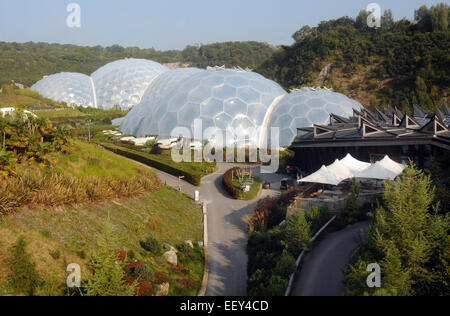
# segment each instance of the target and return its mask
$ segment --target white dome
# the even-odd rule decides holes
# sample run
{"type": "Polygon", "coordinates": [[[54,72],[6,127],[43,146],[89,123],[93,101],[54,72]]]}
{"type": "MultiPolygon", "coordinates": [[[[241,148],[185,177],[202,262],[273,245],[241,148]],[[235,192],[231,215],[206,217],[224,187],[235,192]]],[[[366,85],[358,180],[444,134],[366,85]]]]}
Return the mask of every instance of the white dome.
{"type": "Polygon", "coordinates": [[[328,125],[330,120],[330,114],[334,114],[345,117],[349,117],[353,115],[353,109],[360,110],[363,106],[356,101],[349,98],[342,94],[325,89],[314,89],[305,88],[293,91],[284,97],[274,108],[271,114],[268,128],[275,127],[280,128],[280,146],[285,147],[290,145],[297,134],[297,128],[306,127],[310,127],[315,124],[322,125],[328,125]]]}
{"type": "Polygon", "coordinates": [[[104,109],[109,109],[118,106],[123,109],[128,109],[140,103],[142,97],[147,89],[154,79],[164,72],[168,71],[168,68],[158,63],[152,61],[141,59],[123,59],[108,64],[100,68],[91,75],[94,82],[98,107],[104,109]]]}
{"type": "MultiPolygon", "coordinates": [[[[194,120],[198,118],[202,119],[203,131],[210,127],[216,127],[224,132],[229,127],[245,132],[251,128],[258,128],[262,126],[268,109],[276,99],[286,93],[278,84],[256,73],[247,71],[226,69],[209,71],[194,69],[176,69],[168,72],[158,77],[148,90],[141,103],[130,112],[122,124],[122,131],[136,136],[155,135],[163,137],[178,136],[170,134],[175,127],[189,127],[192,132],[194,120]]],[[[252,143],[259,144],[260,135],[248,135],[252,143]]]]}
{"type": "Polygon", "coordinates": [[[32,86],[31,89],[38,92],[43,96],[58,102],[64,102],[71,106],[96,107],[93,85],[90,77],[86,75],[78,73],[59,73],[43,78],[32,86]]]}

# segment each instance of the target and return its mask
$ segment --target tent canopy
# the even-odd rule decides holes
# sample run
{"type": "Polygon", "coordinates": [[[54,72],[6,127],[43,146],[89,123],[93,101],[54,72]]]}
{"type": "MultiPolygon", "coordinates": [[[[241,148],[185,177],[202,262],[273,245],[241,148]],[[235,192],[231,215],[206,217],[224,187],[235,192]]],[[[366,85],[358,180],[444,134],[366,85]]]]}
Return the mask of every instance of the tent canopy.
{"type": "Polygon", "coordinates": [[[393,166],[397,168],[394,170],[395,168],[390,169],[385,167],[385,163],[379,161],[367,169],[357,173],[355,175],[356,179],[357,178],[376,179],[381,180],[393,180],[399,175],[403,172],[403,169],[399,168],[399,166],[393,166]]]}
{"type": "Polygon", "coordinates": [[[314,183],[327,184],[336,186],[343,181],[339,179],[336,175],[329,171],[327,167],[326,166],[322,166],[320,170],[313,174],[307,177],[300,180],[298,182],[314,183]]]}
{"type": "Polygon", "coordinates": [[[345,158],[340,161],[341,163],[351,171],[354,172],[359,172],[364,170],[371,166],[371,164],[369,163],[363,162],[356,159],[351,155],[349,153],[345,158]]]}
{"type": "Polygon", "coordinates": [[[404,171],[405,168],[404,165],[398,163],[390,159],[389,156],[386,155],[384,159],[380,161],[380,164],[385,168],[389,170],[397,173],[400,174],[404,171]]]}
{"type": "Polygon", "coordinates": [[[327,167],[328,171],[329,171],[335,175],[336,177],[342,181],[353,177],[353,172],[339,160],[336,160],[333,164],[327,167]]]}
{"type": "Polygon", "coordinates": [[[384,180],[388,179],[393,180],[404,171],[405,167],[402,165],[392,160],[387,156],[382,160],[372,165],[372,164],[360,161],[348,154],[343,160],[336,160],[333,164],[328,167],[324,166],[317,172],[309,176],[297,181],[299,182],[316,183],[333,185],[338,186],[343,180],[354,178],[360,178],[384,180]]]}

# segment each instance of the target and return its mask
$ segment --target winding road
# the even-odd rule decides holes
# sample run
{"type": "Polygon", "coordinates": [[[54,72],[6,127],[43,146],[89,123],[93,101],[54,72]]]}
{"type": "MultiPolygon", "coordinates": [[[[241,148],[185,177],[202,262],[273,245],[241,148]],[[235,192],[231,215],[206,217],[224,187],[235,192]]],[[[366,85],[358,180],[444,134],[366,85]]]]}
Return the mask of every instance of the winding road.
{"type": "Polygon", "coordinates": [[[344,270],[352,255],[362,243],[363,234],[367,233],[368,227],[368,223],[365,222],[356,224],[345,229],[331,234],[321,241],[313,251],[306,257],[300,272],[293,287],[291,296],[342,296],[344,289],[344,270]]]}
{"type": "Polygon", "coordinates": [[[248,259],[246,251],[247,243],[247,228],[244,217],[253,211],[259,199],[268,196],[276,196],[280,194],[279,187],[284,176],[277,174],[260,174],[260,167],[252,167],[253,175],[264,181],[268,180],[276,190],[263,190],[259,197],[252,201],[239,201],[231,198],[222,185],[222,177],[224,173],[235,166],[248,167],[236,164],[218,163],[218,171],[203,178],[200,188],[196,187],[173,176],[154,169],[158,176],[166,185],[176,188],[180,187],[181,191],[193,197],[196,190],[200,191],[200,199],[207,202],[208,222],[208,230],[209,276],[206,296],[247,296],[247,263],[248,259]]]}
{"type": "MultiPolygon", "coordinates": [[[[260,174],[260,167],[252,167],[253,175],[264,181],[271,181],[273,190],[263,190],[259,197],[252,201],[239,201],[231,198],[222,185],[222,177],[225,172],[234,167],[243,165],[220,163],[216,172],[203,178],[200,188],[194,186],[171,175],[152,168],[163,182],[167,185],[176,188],[192,197],[197,189],[200,193],[200,199],[207,202],[208,222],[208,232],[209,238],[207,247],[209,254],[209,278],[205,296],[246,296],[247,276],[247,227],[244,221],[245,216],[251,214],[259,199],[268,196],[276,196],[280,194],[279,189],[283,176],[278,174],[260,174]]],[[[351,256],[361,243],[362,239],[362,234],[367,232],[368,223],[359,223],[343,230],[329,235],[306,257],[301,270],[293,287],[291,296],[339,296],[343,294],[344,287],[343,282],[344,278],[343,270],[348,263],[351,256]]]]}

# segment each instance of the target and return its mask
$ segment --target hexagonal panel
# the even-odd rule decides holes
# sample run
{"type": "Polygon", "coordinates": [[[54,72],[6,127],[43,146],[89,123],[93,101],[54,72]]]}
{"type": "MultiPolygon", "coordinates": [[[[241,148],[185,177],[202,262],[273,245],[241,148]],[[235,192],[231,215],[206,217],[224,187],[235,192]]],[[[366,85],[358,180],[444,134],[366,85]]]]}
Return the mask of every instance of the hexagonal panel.
{"type": "Polygon", "coordinates": [[[247,108],[247,104],[240,100],[241,99],[234,98],[233,99],[229,99],[225,100],[224,105],[224,112],[231,116],[231,117],[235,117],[238,115],[247,115],[248,110],[247,108]]]}
{"type": "Polygon", "coordinates": [[[219,99],[224,100],[236,97],[236,88],[232,87],[228,85],[220,85],[222,86],[215,87],[212,89],[213,93],[213,96],[219,99]]]}

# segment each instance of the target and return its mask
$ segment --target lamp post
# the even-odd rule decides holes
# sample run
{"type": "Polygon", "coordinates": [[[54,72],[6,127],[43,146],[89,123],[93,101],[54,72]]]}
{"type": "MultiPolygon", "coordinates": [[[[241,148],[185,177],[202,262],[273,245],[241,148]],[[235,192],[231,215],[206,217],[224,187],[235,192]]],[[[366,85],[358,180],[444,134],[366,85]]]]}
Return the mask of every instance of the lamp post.
{"type": "Polygon", "coordinates": [[[179,182],[178,185],[179,183],[178,188],[179,186],[179,191],[181,191],[181,179],[184,179],[186,177],[184,176],[179,176],[178,178],[179,182]]]}

